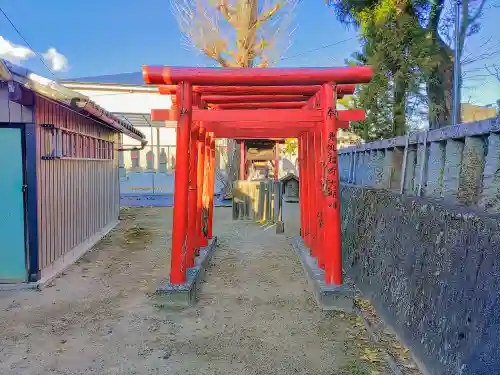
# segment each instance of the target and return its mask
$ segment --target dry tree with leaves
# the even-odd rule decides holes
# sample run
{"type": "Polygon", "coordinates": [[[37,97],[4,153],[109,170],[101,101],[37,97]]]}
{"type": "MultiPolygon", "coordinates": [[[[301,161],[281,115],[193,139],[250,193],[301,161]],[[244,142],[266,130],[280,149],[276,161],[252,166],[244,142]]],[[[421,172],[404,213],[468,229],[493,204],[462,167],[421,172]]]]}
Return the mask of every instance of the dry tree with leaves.
{"type": "Polygon", "coordinates": [[[200,51],[223,67],[267,67],[277,62],[282,52],[290,46],[290,27],[296,7],[300,0],[170,0],[173,13],[186,40],[186,45],[200,51]]]}
{"type": "MultiPolygon", "coordinates": [[[[291,25],[296,7],[302,0],[170,0],[172,11],[185,38],[185,45],[189,48],[200,51],[223,67],[236,67],[246,68],[255,67],[262,68],[274,65],[291,43],[291,25]]],[[[223,194],[229,196],[231,185],[230,180],[237,179],[239,164],[239,152],[235,152],[237,146],[233,140],[227,143],[227,157],[226,172],[217,174],[218,181],[223,185],[223,194]]]]}

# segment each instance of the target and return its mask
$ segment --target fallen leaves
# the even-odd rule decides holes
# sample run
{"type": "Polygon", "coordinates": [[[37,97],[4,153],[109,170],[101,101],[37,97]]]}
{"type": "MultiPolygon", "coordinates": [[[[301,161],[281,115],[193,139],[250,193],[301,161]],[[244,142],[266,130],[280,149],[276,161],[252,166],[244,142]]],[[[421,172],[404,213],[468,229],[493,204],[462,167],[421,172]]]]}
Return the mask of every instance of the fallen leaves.
{"type": "Polygon", "coordinates": [[[361,359],[374,363],[380,362],[382,360],[380,360],[378,351],[371,348],[365,347],[362,356],[361,354],[361,359]]]}

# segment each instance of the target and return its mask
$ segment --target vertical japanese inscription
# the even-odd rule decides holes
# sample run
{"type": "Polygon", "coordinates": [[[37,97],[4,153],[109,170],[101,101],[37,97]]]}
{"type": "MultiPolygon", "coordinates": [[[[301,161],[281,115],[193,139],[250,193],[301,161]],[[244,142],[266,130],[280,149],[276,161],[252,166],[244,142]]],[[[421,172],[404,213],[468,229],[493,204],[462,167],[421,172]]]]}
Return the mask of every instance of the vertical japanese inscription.
{"type": "Polygon", "coordinates": [[[337,199],[337,193],[338,189],[337,182],[338,181],[337,177],[338,169],[337,140],[336,131],[330,131],[328,135],[327,147],[326,164],[326,195],[333,198],[333,199],[337,199]]]}

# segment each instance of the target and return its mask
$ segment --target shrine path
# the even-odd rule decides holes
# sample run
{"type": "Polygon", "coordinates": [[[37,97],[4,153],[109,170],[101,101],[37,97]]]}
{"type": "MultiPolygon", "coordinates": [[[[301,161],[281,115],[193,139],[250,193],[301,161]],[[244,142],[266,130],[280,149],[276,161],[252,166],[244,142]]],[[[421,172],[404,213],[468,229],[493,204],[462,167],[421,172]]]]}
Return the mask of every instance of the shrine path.
{"type": "MultiPolygon", "coordinates": [[[[0,293],[0,373],[19,374],[249,374],[292,374],[331,375],[353,358],[346,338],[349,322],[342,314],[324,313],[317,308],[307,285],[302,268],[286,236],[275,234],[274,227],[266,230],[251,222],[231,221],[231,208],[216,208],[214,233],[219,236],[220,244],[207,271],[199,302],[193,307],[179,312],[155,309],[148,295],[168,273],[171,226],[171,208],[131,208],[122,210],[122,222],[88,254],[41,292],[0,293]]],[[[288,207],[288,229],[292,231],[298,227],[294,220],[297,204],[288,207]]]]}

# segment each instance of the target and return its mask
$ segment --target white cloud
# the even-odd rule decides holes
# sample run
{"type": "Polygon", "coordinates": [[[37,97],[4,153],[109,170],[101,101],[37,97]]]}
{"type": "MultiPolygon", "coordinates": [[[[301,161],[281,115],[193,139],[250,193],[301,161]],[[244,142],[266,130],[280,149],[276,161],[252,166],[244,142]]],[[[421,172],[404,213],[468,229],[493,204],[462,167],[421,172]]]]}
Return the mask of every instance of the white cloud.
{"type": "MultiPolygon", "coordinates": [[[[29,48],[19,45],[13,43],[0,36],[0,58],[15,63],[19,63],[32,58],[36,57],[36,53],[29,48]]],[[[44,61],[53,72],[69,71],[68,59],[54,48],[52,47],[42,54],[44,61]]]]}
{"type": "Polygon", "coordinates": [[[13,63],[18,63],[26,60],[30,58],[35,56],[35,52],[28,48],[20,45],[17,45],[7,40],[0,36],[0,58],[4,59],[13,63]]]}
{"type": "Polygon", "coordinates": [[[44,61],[46,62],[50,69],[54,72],[67,71],[69,68],[68,59],[54,48],[53,47],[48,49],[46,53],[43,54],[44,61]]]}

